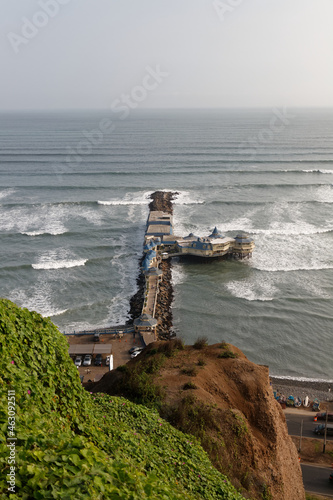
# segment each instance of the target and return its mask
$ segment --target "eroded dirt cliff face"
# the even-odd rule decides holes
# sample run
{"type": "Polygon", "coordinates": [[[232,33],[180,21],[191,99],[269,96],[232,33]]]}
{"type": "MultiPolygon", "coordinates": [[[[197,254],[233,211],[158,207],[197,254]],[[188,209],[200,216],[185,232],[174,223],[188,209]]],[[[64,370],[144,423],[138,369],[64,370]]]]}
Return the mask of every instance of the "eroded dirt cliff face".
{"type": "Polygon", "coordinates": [[[276,500],[300,500],[305,498],[301,471],[296,448],[288,434],[285,418],[279,404],[275,401],[269,379],[269,372],[267,366],[259,366],[249,361],[241,351],[235,347],[223,343],[198,349],[187,347],[169,359],[160,370],[156,382],[166,390],[162,414],[184,430],[198,435],[217,468],[229,475],[236,487],[243,487],[248,491],[250,498],[272,498],[276,500]],[[196,389],[183,390],[188,385],[194,384],[196,389]],[[234,355],[237,357],[221,357],[234,355]]]}
{"type": "Polygon", "coordinates": [[[215,467],[228,476],[233,483],[245,497],[254,499],[295,500],[305,499],[302,477],[296,448],[288,434],[285,418],[279,404],[275,401],[269,381],[269,375],[267,366],[258,366],[248,360],[240,350],[228,344],[202,345],[200,349],[189,346],[179,350],[180,341],[159,342],[149,345],[142,354],[128,363],[124,372],[114,371],[103,378],[93,390],[122,395],[133,398],[138,391],[144,395],[146,389],[136,384],[143,372],[146,384],[155,384],[159,389],[156,393],[162,398],[159,405],[161,416],[183,431],[197,436],[208,453],[215,467]]]}

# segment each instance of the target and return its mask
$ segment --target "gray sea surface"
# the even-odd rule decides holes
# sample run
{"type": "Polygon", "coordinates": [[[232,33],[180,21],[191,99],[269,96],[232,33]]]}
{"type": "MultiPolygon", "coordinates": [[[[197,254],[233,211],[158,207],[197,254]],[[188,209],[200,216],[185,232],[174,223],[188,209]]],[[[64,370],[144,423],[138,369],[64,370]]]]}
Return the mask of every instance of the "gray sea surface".
{"type": "Polygon", "coordinates": [[[124,323],[128,317],[129,299],[135,291],[139,258],[141,254],[150,193],[158,189],[178,191],[174,213],[175,234],[207,236],[215,226],[226,235],[235,236],[239,230],[247,231],[255,240],[256,249],[250,261],[216,261],[209,263],[173,262],[173,279],[175,294],[173,309],[175,331],[188,343],[205,334],[212,344],[224,340],[238,346],[253,362],[269,365],[271,374],[333,381],[333,136],[333,110],[270,110],[185,110],[136,111],[122,121],[108,112],[9,113],[0,115],[0,271],[1,295],[51,318],[63,332],[124,323]],[[100,125],[103,119],[113,120],[113,129],[101,132],[100,125]]]}

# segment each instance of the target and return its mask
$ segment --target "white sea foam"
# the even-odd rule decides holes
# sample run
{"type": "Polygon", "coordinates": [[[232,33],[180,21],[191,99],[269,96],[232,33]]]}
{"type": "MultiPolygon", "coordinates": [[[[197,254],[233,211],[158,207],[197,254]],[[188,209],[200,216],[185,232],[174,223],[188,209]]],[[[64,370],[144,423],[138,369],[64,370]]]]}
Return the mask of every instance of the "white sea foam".
{"type": "Polygon", "coordinates": [[[270,229],[252,229],[246,231],[253,235],[257,235],[261,234],[274,236],[275,235],[311,235],[329,233],[333,231],[333,224],[327,227],[319,228],[310,224],[304,223],[299,224],[297,223],[284,223],[286,224],[273,223],[270,229]]]}
{"type": "Polygon", "coordinates": [[[320,186],[316,191],[315,196],[315,200],[320,203],[333,203],[333,185],[327,185],[323,186],[320,186]]]}
{"type": "Polygon", "coordinates": [[[113,206],[121,205],[125,206],[130,205],[147,205],[149,201],[149,197],[152,193],[152,191],[148,191],[143,192],[139,192],[131,193],[133,192],[126,193],[125,197],[121,199],[117,199],[105,201],[98,201],[96,202],[100,205],[113,206]]]}
{"type": "Polygon", "coordinates": [[[193,194],[187,191],[179,191],[177,195],[174,200],[174,203],[178,205],[185,205],[202,204],[206,202],[202,199],[198,197],[193,196],[193,194]]]}
{"type": "Polygon", "coordinates": [[[47,314],[49,315],[46,315],[50,317],[59,316],[67,312],[68,310],[69,309],[65,309],[61,310],[52,310],[47,314]]]}
{"type": "Polygon", "coordinates": [[[39,313],[44,317],[59,316],[68,311],[68,309],[55,309],[52,298],[53,294],[51,284],[45,281],[38,279],[34,286],[26,290],[18,289],[14,289],[10,296],[10,299],[22,306],[39,313]]]}
{"type": "Polygon", "coordinates": [[[267,276],[255,276],[248,280],[244,280],[232,281],[226,284],[226,287],[231,294],[237,297],[250,301],[272,301],[278,293],[278,289],[273,283],[267,276]]]}
{"type": "Polygon", "coordinates": [[[60,234],[66,232],[67,230],[64,223],[71,213],[67,207],[43,205],[38,207],[32,206],[14,206],[9,209],[7,208],[4,216],[0,217],[0,229],[4,231],[18,232],[30,236],[36,236],[40,234],[60,234]]]}
{"type": "Polygon", "coordinates": [[[185,278],[186,275],[183,267],[180,263],[176,262],[173,262],[172,265],[171,271],[172,279],[171,277],[171,282],[173,286],[176,286],[184,282],[185,278]]]}
{"type": "Polygon", "coordinates": [[[76,260],[69,260],[47,261],[43,261],[39,263],[33,264],[32,265],[33,268],[37,270],[50,270],[66,268],[70,268],[80,266],[84,266],[87,261],[87,259],[80,259],[76,260]]]}
{"type": "Polygon", "coordinates": [[[302,377],[285,376],[281,375],[273,375],[272,373],[272,375],[275,379],[288,380],[292,382],[293,381],[307,382],[324,383],[333,383],[333,379],[312,378],[302,377]]]}
{"type": "Polygon", "coordinates": [[[140,200],[118,200],[104,201],[100,201],[100,200],[96,202],[100,205],[110,206],[125,205],[123,206],[131,205],[142,205],[147,204],[147,200],[144,201],[140,200]]]}
{"type": "Polygon", "coordinates": [[[5,198],[13,194],[14,192],[15,194],[15,189],[13,188],[8,188],[2,191],[0,191],[0,200],[5,198]]]}
{"type": "Polygon", "coordinates": [[[57,235],[64,234],[66,231],[65,227],[64,229],[60,229],[51,231],[39,231],[23,232],[20,234],[26,235],[32,237],[42,235],[57,235]]]}
{"type": "MultiPolygon", "coordinates": [[[[100,205],[112,206],[123,205],[125,206],[130,205],[143,205],[148,206],[150,196],[154,191],[146,191],[144,192],[126,193],[125,197],[121,199],[107,200],[105,201],[99,200],[96,202],[100,205]]],[[[182,205],[201,204],[205,201],[197,197],[193,197],[191,193],[187,191],[179,191],[177,195],[174,200],[174,204],[182,205]]],[[[169,192],[171,189],[159,189],[160,191],[169,192]]]]}
{"type": "Polygon", "coordinates": [[[280,272],[301,271],[315,271],[333,269],[333,265],[326,265],[318,264],[316,265],[311,265],[297,266],[289,265],[287,269],[283,266],[271,266],[273,265],[267,266],[254,266],[256,269],[264,271],[275,272],[280,272]]]}
{"type": "Polygon", "coordinates": [[[331,250],[326,238],[320,238],[315,235],[307,235],[301,234],[295,235],[261,234],[255,239],[256,247],[249,265],[261,271],[280,272],[314,270],[333,269],[333,264],[331,254],[331,250]]]}
{"type": "Polygon", "coordinates": [[[308,170],[302,170],[302,172],[307,173],[312,173],[329,174],[333,174],[333,170],[329,169],[310,169],[308,170]]]}

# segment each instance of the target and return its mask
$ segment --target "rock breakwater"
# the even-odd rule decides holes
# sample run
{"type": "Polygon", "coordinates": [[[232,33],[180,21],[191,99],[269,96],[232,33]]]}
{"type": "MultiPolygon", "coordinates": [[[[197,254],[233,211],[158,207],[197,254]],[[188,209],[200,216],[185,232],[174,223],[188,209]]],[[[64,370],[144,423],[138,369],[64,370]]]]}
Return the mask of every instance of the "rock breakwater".
{"type": "MultiPolygon", "coordinates": [[[[155,312],[155,317],[158,321],[156,331],[158,339],[163,340],[169,339],[171,335],[172,321],[172,312],[171,307],[173,299],[173,289],[171,281],[171,262],[166,260],[161,262],[160,267],[163,271],[163,276],[159,288],[155,312]]],[[[145,278],[141,270],[141,267],[144,257],[142,256],[139,261],[140,271],[137,280],[138,290],[135,295],[131,297],[129,314],[130,318],[127,323],[131,324],[141,313],[144,301],[145,278]]],[[[149,211],[161,211],[173,214],[173,201],[178,193],[172,192],[156,191],[150,195],[151,201],[149,204],[149,211]]]]}

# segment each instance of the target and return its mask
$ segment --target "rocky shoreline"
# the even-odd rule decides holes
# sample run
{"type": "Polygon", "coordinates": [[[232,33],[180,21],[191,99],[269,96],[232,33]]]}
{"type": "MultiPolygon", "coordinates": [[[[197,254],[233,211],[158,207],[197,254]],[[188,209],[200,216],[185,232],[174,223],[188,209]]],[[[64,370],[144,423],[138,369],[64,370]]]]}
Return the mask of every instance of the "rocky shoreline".
{"type": "MultiPolygon", "coordinates": [[[[161,263],[160,267],[163,271],[163,276],[159,288],[155,313],[155,316],[158,321],[156,332],[159,340],[167,340],[171,337],[172,321],[172,313],[173,289],[171,281],[171,262],[166,260],[161,263]]],[[[140,271],[137,280],[138,290],[135,295],[131,297],[129,314],[130,318],[126,324],[132,324],[135,318],[141,315],[144,299],[145,278],[141,270],[142,261],[144,257],[142,256],[139,261],[139,265],[140,271]]],[[[173,206],[172,201],[178,193],[172,192],[156,191],[150,195],[151,200],[149,207],[149,211],[161,211],[173,214],[173,206]]]]}
{"type": "Polygon", "coordinates": [[[288,397],[290,395],[297,397],[301,397],[303,400],[307,395],[312,402],[315,398],[322,402],[333,402],[333,384],[327,381],[303,380],[274,377],[270,377],[272,384],[273,390],[288,397]]]}

